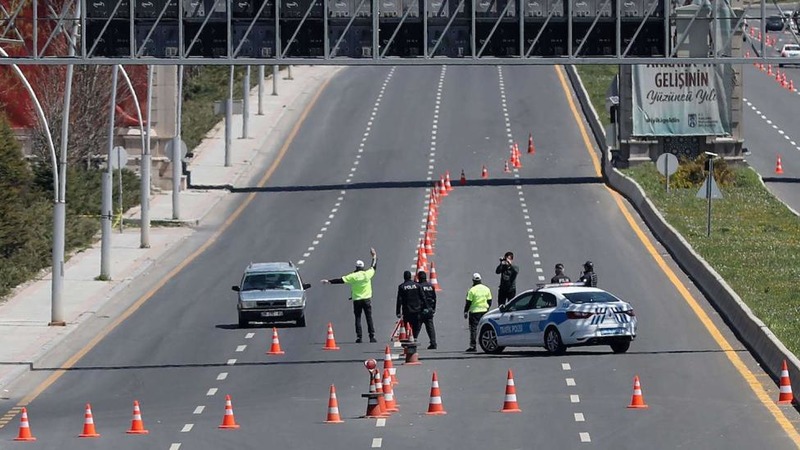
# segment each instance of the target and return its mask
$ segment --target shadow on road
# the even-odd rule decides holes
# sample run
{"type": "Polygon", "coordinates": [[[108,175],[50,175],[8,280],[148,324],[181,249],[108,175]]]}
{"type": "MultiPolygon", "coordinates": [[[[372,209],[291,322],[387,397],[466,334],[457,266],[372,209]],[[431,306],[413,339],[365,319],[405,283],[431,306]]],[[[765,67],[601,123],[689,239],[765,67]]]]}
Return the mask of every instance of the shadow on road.
{"type": "MultiPolygon", "coordinates": [[[[235,187],[231,185],[190,185],[191,189],[220,190],[225,190],[235,193],[270,192],[292,192],[315,191],[348,190],[388,189],[409,188],[426,188],[434,186],[434,181],[412,180],[410,181],[390,181],[319,185],[277,186],[253,187],[235,187]]],[[[537,185],[564,185],[587,184],[602,184],[603,180],[599,177],[554,177],[552,178],[524,178],[490,179],[469,180],[465,186],[458,186],[458,180],[454,180],[453,186],[462,188],[494,186],[537,185]]]]}

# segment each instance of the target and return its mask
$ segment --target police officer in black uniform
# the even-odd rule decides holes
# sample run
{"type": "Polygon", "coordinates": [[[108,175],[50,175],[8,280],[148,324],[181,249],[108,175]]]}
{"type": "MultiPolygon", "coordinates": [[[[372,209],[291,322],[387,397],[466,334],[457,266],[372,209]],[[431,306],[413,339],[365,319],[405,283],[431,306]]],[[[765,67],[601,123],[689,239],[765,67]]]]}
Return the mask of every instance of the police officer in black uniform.
{"type": "Polygon", "coordinates": [[[519,270],[518,266],[514,264],[513,265],[514,255],[511,251],[505,253],[504,257],[500,259],[500,262],[496,268],[496,274],[500,274],[500,282],[498,290],[498,304],[501,306],[505,304],[507,300],[513,299],[516,294],[516,287],[515,283],[519,270]]]}
{"type": "Polygon", "coordinates": [[[420,331],[420,315],[423,309],[424,303],[423,291],[419,285],[412,280],[412,273],[406,270],[403,275],[405,280],[398,287],[396,306],[396,315],[399,319],[402,313],[403,320],[411,325],[414,338],[416,340],[420,331]]]}
{"type": "Polygon", "coordinates": [[[557,263],[555,266],[555,275],[551,279],[551,283],[566,283],[571,281],[569,277],[564,273],[564,265],[561,263],[557,263]]]}
{"type": "Polygon", "coordinates": [[[597,276],[594,272],[593,265],[592,261],[586,261],[583,266],[585,271],[581,275],[579,281],[583,283],[588,287],[597,287],[597,276]]]}
{"type": "Polygon", "coordinates": [[[418,282],[423,294],[423,308],[420,316],[422,325],[424,324],[426,332],[429,338],[430,344],[427,348],[430,349],[437,349],[437,344],[433,318],[435,313],[437,300],[435,288],[427,279],[427,275],[425,271],[419,271],[417,275],[418,282]]]}

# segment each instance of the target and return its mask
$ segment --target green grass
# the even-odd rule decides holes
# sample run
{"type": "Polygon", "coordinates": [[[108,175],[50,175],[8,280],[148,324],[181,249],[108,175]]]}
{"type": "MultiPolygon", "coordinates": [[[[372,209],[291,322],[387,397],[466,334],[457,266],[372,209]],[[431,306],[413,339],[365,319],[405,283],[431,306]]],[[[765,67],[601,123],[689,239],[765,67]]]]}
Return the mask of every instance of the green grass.
{"type": "Polygon", "coordinates": [[[577,71],[588,94],[603,125],[609,124],[610,120],[608,112],[605,107],[606,94],[610,83],[614,77],[618,72],[618,66],[612,65],[577,65],[577,71]]]}
{"type": "MultiPolygon", "coordinates": [[[[683,189],[672,189],[668,195],[664,188],[664,179],[656,170],[654,164],[643,164],[623,171],[641,185],[662,215],[723,278],[752,310],[793,353],[800,353],[800,298],[797,286],[797,268],[800,264],[800,218],[794,215],[761,184],[756,173],[747,167],[732,167],[735,177],[734,185],[721,188],[724,198],[712,202],[712,230],[710,238],[706,236],[707,217],[706,200],[695,198],[700,186],[683,189]]],[[[607,88],[617,71],[617,66],[599,66],[579,65],[577,70],[603,125],[610,122],[604,107],[607,88]]]]}
{"type": "Polygon", "coordinates": [[[686,189],[672,189],[668,195],[664,188],[664,179],[656,170],[654,164],[644,164],[623,171],[639,183],[664,217],[723,278],[752,310],[793,353],[800,353],[800,298],[797,286],[797,269],[800,264],[800,220],[760,184],[756,172],[744,167],[734,168],[735,182],[732,187],[721,188],[724,198],[712,202],[712,229],[710,238],[706,236],[707,212],[707,200],[696,198],[699,186],[686,189]]]}
{"type": "MultiPolygon", "coordinates": [[[[224,99],[228,97],[229,67],[225,66],[198,66],[186,71],[183,93],[184,98],[182,118],[182,136],[189,150],[194,149],[202,140],[205,136],[224,116],[213,114],[213,103],[224,99]]],[[[235,78],[233,93],[234,99],[241,99],[243,91],[244,67],[237,67],[234,72],[235,78]]],[[[257,82],[258,70],[257,66],[251,66],[251,86],[255,86],[257,82]]],[[[265,69],[265,77],[270,75],[273,67],[268,65],[265,69]]]]}

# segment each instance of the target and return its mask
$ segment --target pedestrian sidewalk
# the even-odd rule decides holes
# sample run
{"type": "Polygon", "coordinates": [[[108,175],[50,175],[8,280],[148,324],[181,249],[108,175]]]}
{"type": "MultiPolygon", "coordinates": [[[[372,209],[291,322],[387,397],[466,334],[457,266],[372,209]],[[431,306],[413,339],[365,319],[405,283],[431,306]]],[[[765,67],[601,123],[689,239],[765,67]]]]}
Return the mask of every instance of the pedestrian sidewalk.
{"type": "MultiPolygon", "coordinates": [[[[172,251],[196,231],[193,227],[202,223],[217,204],[229,193],[224,189],[188,189],[179,193],[179,216],[174,218],[172,191],[152,195],[150,201],[150,217],[152,222],[180,222],[188,226],[151,227],[150,248],[140,248],[140,228],[128,227],[121,233],[116,229],[111,238],[111,281],[102,281],[95,279],[100,273],[100,242],[72,256],[66,263],[63,292],[64,317],[67,323],[65,327],[48,327],[51,316],[51,277],[49,272],[15,289],[0,307],[0,380],[0,399],[15,395],[8,391],[9,385],[50,352],[58,352],[58,344],[141,275],[160,258],[172,251]]],[[[330,66],[292,66],[292,80],[285,80],[286,72],[281,72],[278,82],[278,95],[270,95],[273,81],[269,77],[265,84],[262,107],[264,114],[258,116],[258,89],[255,85],[250,94],[249,138],[241,139],[243,115],[234,115],[230,167],[224,167],[225,155],[224,120],[217,124],[194,151],[194,157],[188,164],[192,185],[205,186],[234,185],[262,172],[265,168],[254,166],[256,161],[272,161],[292,126],[323,83],[337,73],[341,68],[330,66]]],[[[140,221],[140,208],[136,207],[125,213],[126,221],[140,221]]]]}

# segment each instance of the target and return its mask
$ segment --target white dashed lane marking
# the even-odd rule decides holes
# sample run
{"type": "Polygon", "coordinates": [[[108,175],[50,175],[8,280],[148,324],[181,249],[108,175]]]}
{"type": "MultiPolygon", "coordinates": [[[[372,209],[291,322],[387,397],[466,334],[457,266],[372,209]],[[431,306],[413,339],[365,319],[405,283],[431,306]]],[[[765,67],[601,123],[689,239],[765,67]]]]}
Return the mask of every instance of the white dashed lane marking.
{"type": "Polygon", "coordinates": [[[252,339],[254,337],[255,333],[251,332],[250,332],[245,335],[245,339],[252,339]]]}
{"type": "Polygon", "coordinates": [[[577,422],[584,422],[585,420],[584,414],[582,413],[574,413],[574,420],[577,422]]]}
{"type": "Polygon", "coordinates": [[[380,448],[382,445],[382,438],[373,438],[371,447],[374,448],[380,448]]]}
{"type": "Polygon", "coordinates": [[[237,346],[235,351],[238,352],[242,352],[246,349],[247,345],[240,345],[238,346],[237,346]]]}
{"type": "Polygon", "coordinates": [[[235,364],[237,361],[237,359],[228,359],[226,363],[226,365],[235,365],[235,364]]]}
{"type": "Polygon", "coordinates": [[[181,446],[181,443],[172,443],[169,448],[169,450],[179,450],[181,446]]]}
{"type": "Polygon", "coordinates": [[[185,433],[191,431],[193,427],[193,424],[185,424],[181,430],[182,433],[185,433]]]}
{"type": "Polygon", "coordinates": [[[376,420],[376,427],[385,427],[386,421],[386,419],[380,418],[376,420]]]}
{"type": "Polygon", "coordinates": [[[588,432],[581,432],[580,434],[579,432],[580,440],[581,442],[586,443],[591,442],[591,438],[588,432]]]}
{"type": "MultiPolygon", "coordinates": [[[[745,98],[743,100],[751,109],[751,110],[775,130],[787,140],[791,142],[788,143],[796,150],[800,151],[800,148],[794,140],[775,124],[774,124],[772,120],[767,118],[767,116],[757,109],[750,101],[745,98]]],[[[778,153],[780,153],[780,149],[778,149],[778,153]]]]}
{"type": "Polygon", "coordinates": [[[197,406],[193,412],[193,414],[197,415],[202,414],[205,408],[205,406],[201,405],[199,406],[197,406]]]}
{"type": "Polygon", "coordinates": [[[573,403],[580,403],[580,399],[579,395],[573,394],[571,395],[570,396],[570,402],[573,403]]]}
{"type": "Polygon", "coordinates": [[[227,372],[223,372],[219,374],[218,375],[216,379],[219,381],[225,380],[227,378],[228,374],[227,372]]]}
{"type": "Polygon", "coordinates": [[[213,396],[217,393],[218,389],[216,388],[211,388],[207,391],[206,396],[213,396]]]}
{"type": "Polygon", "coordinates": [[[571,370],[571,365],[568,363],[562,363],[561,366],[562,366],[562,370],[567,371],[571,370]]]}
{"type": "Polygon", "coordinates": [[[567,378],[565,379],[567,387],[568,386],[576,386],[576,382],[575,382],[574,378],[567,378]]]}

